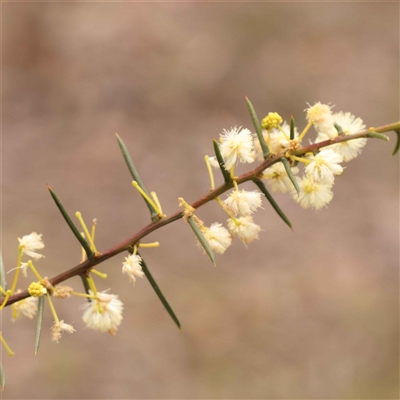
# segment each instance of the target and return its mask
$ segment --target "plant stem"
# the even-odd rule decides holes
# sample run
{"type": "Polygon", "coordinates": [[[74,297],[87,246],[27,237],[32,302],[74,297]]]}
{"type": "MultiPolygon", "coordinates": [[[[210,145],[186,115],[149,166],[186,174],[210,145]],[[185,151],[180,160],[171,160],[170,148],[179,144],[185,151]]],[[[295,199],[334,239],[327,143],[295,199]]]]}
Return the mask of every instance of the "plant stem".
{"type": "MultiPolygon", "coordinates": [[[[151,233],[183,217],[183,211],[180,210],[164,218],[149,224],[127,239],[93,258],[88,259],[82,262],[78,265],[48,280],[53,286],[77,275],[83,275],[91,268],[127,250],[151,233]]],[[[332,140],[328,140],[299,148],[290,154],[300,156],[306,153],[311,152],[330,145],[344,141],[367,137],[368,129],[358,133],[346,135],[341,135],[332,140]]],[[[239,184],[256,179],[261,175],[264,170],[279,161],[283,157],[282,153],[274,156],[271,155],[258,166],[252,170],[234,179],[239,184]]],[[[219,196],[234,186],[232,182],[229,184],[224,183],[190,205],[193,209],[198,209],[219,196]]],[[[388,132],[400,129],[400,121],[372,129],[379,133],[388,132]]],[[[5,305],[6,307],[29,296],[27,290],[10,296],[5,305]]],[[[4,301],[4,297],[0,300],[0,304],[4,301]]]]}

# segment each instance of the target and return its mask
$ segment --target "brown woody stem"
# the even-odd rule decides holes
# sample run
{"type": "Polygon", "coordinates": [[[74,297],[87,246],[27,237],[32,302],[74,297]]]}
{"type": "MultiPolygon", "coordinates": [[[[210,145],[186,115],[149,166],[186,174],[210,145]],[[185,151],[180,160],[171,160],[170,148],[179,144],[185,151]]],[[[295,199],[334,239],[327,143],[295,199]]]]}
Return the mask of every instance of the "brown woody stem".
{"type": "MultiPolygon", "coordinates": [[[[93,258],[88,259],[76,266],[48,280],[53,286],[62,282],[72,277],[86,274],[90,269],[108,259],[113,257],[122,252],[126,251],[149,234],[183,217],[183,211],[178,211],[173,214],[155,222],[151,223],[138,232],[121,243],[102,253],[97,253],[93,258]]],[[[291,152],[292,155],[300,156],[308,152],[315,151],[319,149],[333,144],[355,139],[368,137],[368,132],[372,130],[379,133],[388,132],[400,129],[400,121],[395,123],[385,125],[380,127],[367,129],[355,134],[343,135],[339,135],[333,140],[328,140],[303,147],[291,152]]],[[[259,177],[265,169],[277,162],[282,158],[282,154],[276,155],[271,154],[269,158],[264,161],[256,168],[236,178],[237,185],[247,181],[251,181],[259,177]]],[[[214,199],[233,187],[233,183],[228,184],[223,184],[191,204],[193,208],[197,209],[214,199]]],[[[27,290],[10,296],[5,306],[8,306],[29,296],[27,290]]],[[[0,301],[0,305],[4,298],[4,296],[0,301]]]]}

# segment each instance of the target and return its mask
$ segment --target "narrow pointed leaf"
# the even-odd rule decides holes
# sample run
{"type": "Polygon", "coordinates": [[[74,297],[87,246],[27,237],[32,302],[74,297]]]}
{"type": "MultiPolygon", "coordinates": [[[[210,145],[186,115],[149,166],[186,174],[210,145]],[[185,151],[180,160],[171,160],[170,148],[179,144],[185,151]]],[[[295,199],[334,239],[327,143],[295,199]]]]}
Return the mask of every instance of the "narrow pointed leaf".
{"type": "Polygon", "coordinates": [[[293,140],[295,136],[295,122],[293,116],[291,116],[290,123],[290,140],[293,140]]]}
{"type": "MultiPolygon", "coordinates": [[[[90,290],[90,286],[88,282],[87,277],[84,275],[80,275],[80,277],[82,281],[84,288],[86,294],[90,295],[89,290],[90,290]]],[[[87,298],[88,302],[91,302],[91,299],[89,298],[87,298]]]]}
{"type": "Polygon", "coordinates": [[[394,149],[392,155],[395,155],[398,151],[400,147],[400,128],[399,130],[395,130],[395,132],[397,136],[397,141],[394,149]]]}
{"type": "Polygon", "coordinates": [[[224,161],[222,155],[221,155],[219,146],[216,140],[214,138],[213,141],[214,151],[222,173],[224,180],[227,185],[231,185],[232,184],[232,180],[229,171],[226,170],[224,161]]]}
{"type": "Polygon", "coordinates": [[[87,242],[82,236],[74,224],[57,196],[52,189],[48,186],[48,189],[55,203],[62,215],[64,219],[67,223],[73,233],[84,249],[87,255],[88,259],[92,257],[93,253],[90,248],[89,244],[87,242]]]}
{"type": "Polygon", "coordinates": [[[160,300],[171,317],[180,330],[181,329],[181,325],[173,310],[166,299],[150,272],[143,258],[142,259],[141,264],[143,272],[160,300]]]}
{"type": "Polygon", "coordinates": [[[7,289],[7,287],[6,276],[4,266],[2,255],[1,251],[0,253],[0,284],[4,291],[8,290],[7,289]]]}
{"type": "Polygon", "coordinates": [[[263,154],[264,159],[268,158],[269,154],[270,154],[269,149],[265,141],[259,121],[253,106],[249,99],[246,96],[246,101],[251,118],[261,147],[263,154]]]}
{"type": "Polygon", "coordinates": [[[2,364],[0,364],[0,384],[3,391],[5,387],[5,375],[4,370],[2,364]]]}
{"type": "Polygon", "coordinates": [[[385,141],[389,141],[389,137],[383,134],[373,131],[369,131],[366,133],[366,137],[371,138],[377,138],[385,141]]]}
{"type": "Polygon", "coordinates": [[[39,347],[40,343],[41,331],[42,327],[43,313],[45,298],[45,296],[40,296],[38,299],[38,303],[37,322],[36,326],[35,345],[35,354],[37,354],[39,347]]]}
{"type": "MultiPolygon", "coordinates": [[[[127,148],[123,141],[117,133],[116,137],[121,151],[127,166],[132,177],[138,184],[143,191],[150,197],[134,165],[127,148]]],[[[145,201],[148,208],[150,212],[152,221],[156,221],[159,219],[158,215],[156,211],[150,203],[142,196],[145,201]]]]}
{"type": "Polygon", "coordinates": [[[192,216],[188,217],[188,222],[196,236],[202,246],[214,265],[215,267],[215,257],[213,251],[210,246],[208,242],[205,238],[203,234],[198,226],[194,220],[192,216]]]}
{"type": "Polygon", "coordinates": [[[262,181],[256,178],[253,182],[257,185],[260,190],[265,196],[271,205],[284,222],[292,229],[292,226],[289,220],[278,205],[271,195],[262,181]]]}
{"type": "Polygon", "coordinates": [[[289,178],[291,181],[297,192],[298,194],[300,191],[300,189],[296,178],[291,169],[289,161],[284,157],[282,157],[281,160],[284,166],[289,178]]]}
{"type": "Polygon", "coordinates": [[[338,133],[338,135],[342,135],[343,134],[343,130],[341,126],[335,123],[334,126],[338,133]]]}

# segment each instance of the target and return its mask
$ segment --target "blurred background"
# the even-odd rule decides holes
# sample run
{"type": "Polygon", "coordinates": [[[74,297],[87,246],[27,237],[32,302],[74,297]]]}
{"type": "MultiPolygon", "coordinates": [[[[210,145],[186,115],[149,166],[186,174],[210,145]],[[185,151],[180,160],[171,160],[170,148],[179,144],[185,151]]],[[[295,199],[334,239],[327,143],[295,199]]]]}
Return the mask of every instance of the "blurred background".
{"type": "MultiPolygon", "coordinates": [[[[81,250],[52,201],[45,184],[50,184],[71,214],[79,209],[87,221],[98,218],[97,248],[104,251],[135,233],[149,222],[148,210],[134,189],[115,140],[115,131],[123,138],[147,188],[156,191],[167,214],[177,211],[180,196],[191,202],[208,192],[209,180],[202,157],[213,152],[211,138],[234,125],[252,128],[244,97],[249,96],[260,117],[277,110],[287,121],[292,113],[300,130],[304,127],[306,103],[319,101],[334,104],[334,111],[349,111],[363,119],[368,128],[399,120],[399,3],[77,3],[2,3],[3,41],[2,248],[6,269],[15,268],[18,238],[33,231],[43,234],[45,259],[35,263],[42,274],[52,277],[80,262],[81,250]]],[[[399,319],[398,314],[399,221],[398,158],[391,156],[396,136],[390,132],[391,143],[371,139],[360,157],[347,164],[345,174],[336,180],[333,202],[319,212],[301,209],[287,194],[275,197],[295,227],[292,233],[266,202],[254,218],[264,231],[247,249],[237,240],[213,267],[197,246],[189,227],[181,220],[150,235],[147,241],[161,241],[161,248],[141,250],[146,262],[183,325],[180,333],[145,279],[132,284],[121,274],[122,254],[98,267],[110,276],[105,282],[97,278],[98,287],[118,294],[125,305],[124,319],[116,337],[86,329],[81,319],[81,298],[54,301],[60,317],[75,326],[76,334],[64,335],[58,345],[50,341],[51,316],[47,307],[39,355],[33,355],[35,320],[21,319],[12,324],[9,307],[3,314],[2,330],[16,354],[12,359],[2,354],[7,381],[4,399],[273,398],[398,398],[399,319]]],[[[217,204],[208,204],[197,213],[208,224],[227,219],[217,204]]],[[[81,291],[80,279],[74,278],[66,283],[81,291]]],[[[34,279],[20,280],[22,290],[34,279]]]]}

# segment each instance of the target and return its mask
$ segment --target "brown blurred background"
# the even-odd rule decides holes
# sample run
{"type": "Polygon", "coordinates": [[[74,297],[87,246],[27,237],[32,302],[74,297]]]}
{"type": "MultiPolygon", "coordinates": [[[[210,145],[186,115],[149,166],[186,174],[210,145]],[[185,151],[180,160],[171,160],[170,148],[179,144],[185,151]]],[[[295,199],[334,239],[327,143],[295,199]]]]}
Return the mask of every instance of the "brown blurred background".
{"type": "MultiPolygon", "coordinates": [[[[209,182],[202,156],[212,153],[211,138],[235,124],[252,128],[243,96],[250,97],[260,116],[276,110],[287,120],[292,113],[300,130],[304,125],[305,102],[332,102],[335,111],[350,111],[363,119],[367,126],[377,126],[399,120],[399,3],[6,3],[2,3],[3,23],[2,246],[7,270],[16,266],[17,238],[35,231],[44,235],[46,258],[36,264],[44,275],[53,276],[79,263],[80,249],[51,199],[44,184],[49,183],[71,213],[80,210],[87,221],[98,217],[97,248],[104,251],[131,235],[149,222],[148,210],[130,184],[130,178],[113,135],[117,131],[125,141],[148,189],[157,191],[167,215],[177,210],[180,195],[190,202],[207,193],[209,182]]],[[[58,346],[50,341],[51,315],[46,308],[40,352],[33,356],[35,322],[27,319],[11,323],[9,309],[3,314],[2,331],[17,355],[3,358],[7,379],[3,399],[273,398],[398,398],[398,304],[399,228],[398,157],[391,157],[395,137],[391,134],[391,143],[371,140],[360,157],[346,165],[345,174],[336,181],[334,198],[329,207],[318,212],[302,209],[285,194],[275,197],[294,225],[294,234],[284,225],[267,203],[255,217],[263,229],[259,239],[246,249],[238,240],[219,260],[215,270],[197,246],[189,228],[181,220],[152,234],[147,240],[161,241],[161,248],[141,251],[148,265],[183,324],[183,334],[178,331],[145,279],[133,286],[121,273],[122,254],[98,268],[109,273],[108,281],[97,280],[100,288],[119,294],[125,305],[124,320],[116,337],[85,329],[79,308],[84,300],[76,298],[55,302],[60,317],[75,326],[77,333],[63,336],[58,346]]],[[[227,219],[216,204],[209,204],[198,212],[207,224],[227,219]]],[[[67,283],[81,291],[80,282],[76,277],[67,283]]]]}

